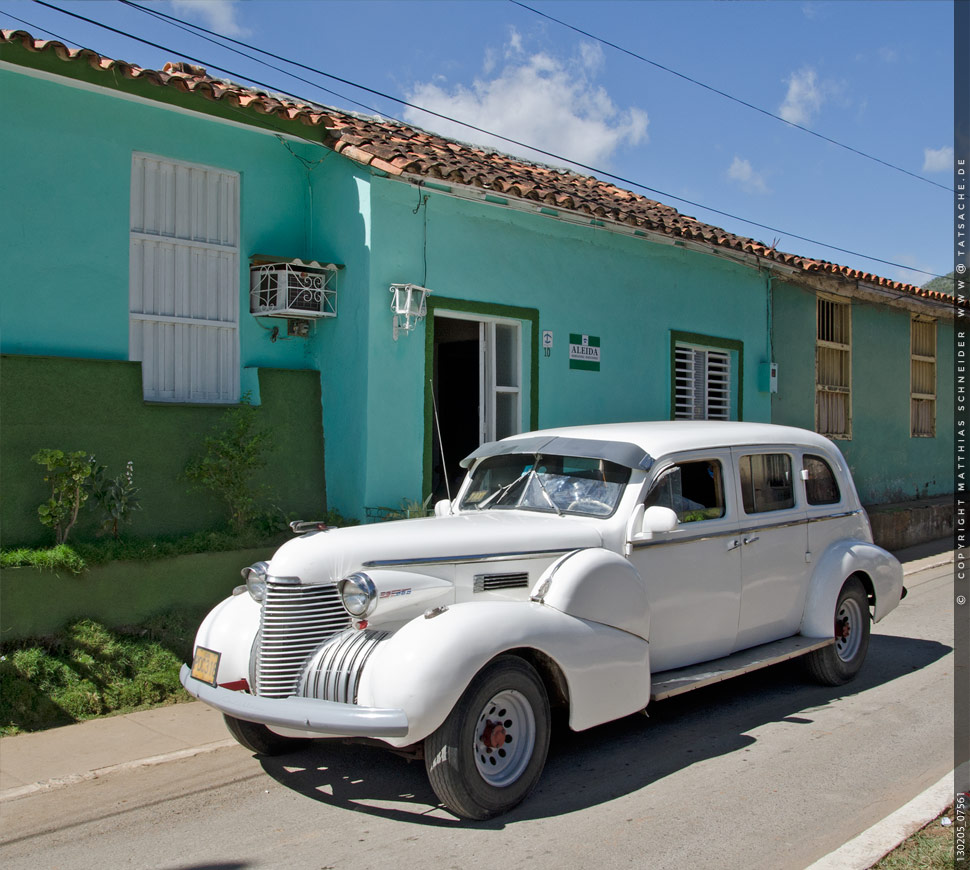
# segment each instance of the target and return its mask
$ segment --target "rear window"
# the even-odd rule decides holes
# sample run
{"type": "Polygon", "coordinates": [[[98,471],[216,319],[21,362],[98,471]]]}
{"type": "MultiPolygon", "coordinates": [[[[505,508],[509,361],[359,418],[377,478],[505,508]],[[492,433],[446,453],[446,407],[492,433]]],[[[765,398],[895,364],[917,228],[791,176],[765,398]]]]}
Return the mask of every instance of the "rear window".
{"type": "Polygon", "coordinates": [[[792,480],[792,463],[789,454],[767,453],[742,456],[739,463],[740,480],[743,508],[747,515],[782,510],[794,507],[795,502],[792,480]]]}
{"type": "Polygon", "coordinates": [[[805,483],[807,503],[811,505],[826,505],[841,502],[841,493],[835,475],[826,460],[819,456],[806,454],[803,458],[803,476],[805,483]]]}

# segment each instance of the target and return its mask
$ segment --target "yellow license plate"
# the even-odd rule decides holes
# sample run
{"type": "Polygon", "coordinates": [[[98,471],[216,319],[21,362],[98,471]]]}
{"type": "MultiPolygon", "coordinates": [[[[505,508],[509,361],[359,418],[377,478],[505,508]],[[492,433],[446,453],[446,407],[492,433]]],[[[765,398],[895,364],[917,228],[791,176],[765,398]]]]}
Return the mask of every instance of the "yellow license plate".
{"type": "Polygon", "coordinates": [[[216,687],[216,678],[221,655],[222,654],[202,647],[197,647],[191,671],[191,677],[216,687]]]}

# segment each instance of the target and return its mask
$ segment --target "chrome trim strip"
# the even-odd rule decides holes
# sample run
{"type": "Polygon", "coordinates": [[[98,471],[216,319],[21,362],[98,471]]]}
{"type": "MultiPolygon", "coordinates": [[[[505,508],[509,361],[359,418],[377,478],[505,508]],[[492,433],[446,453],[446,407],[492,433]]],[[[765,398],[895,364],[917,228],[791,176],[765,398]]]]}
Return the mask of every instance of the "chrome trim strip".
{"type": "Polygon", "coordinates": [[[632,544],[633,549],[640,549],[655,546],[678,544],[688,542],[694,542],[719,539],[721,538],[736,537],[741,533],[736,527],[722,532],[706,534],[697,534],[690,536],[682,536],[660,539],[654,539],[642,541],[633,541],[632,544]]]}
{"type": "Polygon", "coordinates": [[[765,523],[753,525],[743,526],[738,529],[739,534],[745,534],[753,532],[785,528],[803,525],[807,525],[808,522],[805,516],[797,520],[769,524],[765,523]]]}
{"type": "Polygon", "coordinates": [[[810,516],[807,521],[811,523],[835,519],[861,515],[864,512],[860,509],[846,511],[837,513],[815,516],[810,516]]]}
{"type": "Polygon", "coordinates": [[[561,555],[571,551],[564,549],[543,550],[499,553],[494,553],[439,557],[424,557],[405,559],[373,560],[362,563],[363,568],[372,568],[398,566],[413,566],[425,564],[440,564],[444,563],[459,564],[480,562],[503,561],[526,559],[535,559],[561,555]]]}

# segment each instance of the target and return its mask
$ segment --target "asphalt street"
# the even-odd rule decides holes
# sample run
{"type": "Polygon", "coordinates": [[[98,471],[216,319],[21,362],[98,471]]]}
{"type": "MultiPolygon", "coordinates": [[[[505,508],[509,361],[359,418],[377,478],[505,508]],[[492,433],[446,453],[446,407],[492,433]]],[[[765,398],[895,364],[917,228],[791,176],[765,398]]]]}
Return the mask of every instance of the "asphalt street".
{"type": "Polygon", "coordinates": [[[638,715],[582,733],[560,732],[554,739],[547,767],[536,793],[512,813],[488,823],[463,823],[438,806],[422,767],[377,748],[328,743],[281,758],[259,760],[237,745],[163,764],[130,769],[0,804],[0,863],[6,870],[120,867],[160,870],[271,868],[381,868],[414,865],[430,868],[679,868],[803,868],[842,845],[938,781],[952,766],[953,567],[947,564],[907,576],[908,598],[874,631],[866,665],[856,682],[833,690],[807,683],[797,663],[788,663],[650,706],[650,716],[638,715]]]}

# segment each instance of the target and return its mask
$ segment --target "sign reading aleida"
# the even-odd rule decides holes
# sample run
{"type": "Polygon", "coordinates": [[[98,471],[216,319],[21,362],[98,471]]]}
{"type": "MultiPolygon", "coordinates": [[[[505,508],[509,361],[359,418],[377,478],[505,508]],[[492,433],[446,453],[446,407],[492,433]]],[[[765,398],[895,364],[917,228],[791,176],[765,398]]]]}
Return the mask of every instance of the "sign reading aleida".
{"type": "Polygon", "coordinates": [[[569,341],[569,368],[596,371],[600,371],[600,337],[580,334],[570,334],[569,341]]]}

